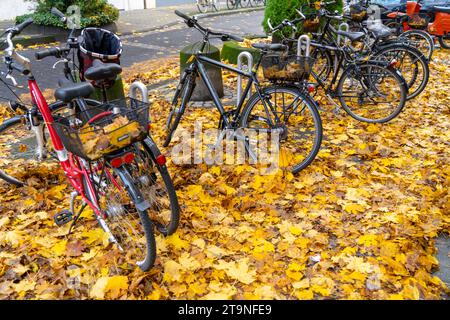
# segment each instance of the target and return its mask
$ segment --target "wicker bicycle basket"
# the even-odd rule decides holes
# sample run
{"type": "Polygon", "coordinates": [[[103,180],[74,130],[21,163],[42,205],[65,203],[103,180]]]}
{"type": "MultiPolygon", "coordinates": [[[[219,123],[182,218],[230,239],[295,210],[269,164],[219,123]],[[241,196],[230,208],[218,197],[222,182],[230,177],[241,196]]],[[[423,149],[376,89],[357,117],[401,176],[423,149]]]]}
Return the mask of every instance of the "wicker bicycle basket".
{"type": "Polygon", "coordinates": [[[129,146],[134,143],[144,140],[148,136],[149,112],[149,104],[132,98],[127,98],[113,101],[94,107],[90,108],[67,117],[59,117],[55,119],[54,127],[62,141],[65,148],[70,152],[84,159],[91,161],[97,160],[107,155],[115,152],[129,146]],[[87,121],[81,119],[91,119],[87,121]]]}
{"type": "Polygon", "coordinates": [[[364,21],[367,17],[367,11],[362,11],[358,13],[351,13],[351,20],[356,22],[360,22],[364,21]]]}
{"type": "Polygon", "coordinates": [[[424,30],[428,27],[429,19],[428,17],[424,16],[419,16],[419,14],[415,14],[411,16],[410,16],[407,21],[408,26],[414,29],[420,29],[424,30]]]}
{"type": "Polygon", "coordinates": [[[262,58],[261,64],[264,76],[267,80],[274,81],[293,81],[295,82],[307,79],[311,73],[315,59],[309,57],[305,57],[294,55],[290,55],[273,53],[266,55],[262,58]]]}
{"type": "Polygon", "coordinates": [[[303,25],[303,30],[306,32],[316,32],[319,30],[320,24],[320,20],[316,17],[314,18],[312,18],[304,20],[303,25]]]}
{"type": "Polygon", "coordinates": [[[362,3],[357,3],[350,5],[350,12],[351,20],[357,22],[361,22],[367,19],[368,17],[367,11],[367,7],[361,2],[362,3]]]}

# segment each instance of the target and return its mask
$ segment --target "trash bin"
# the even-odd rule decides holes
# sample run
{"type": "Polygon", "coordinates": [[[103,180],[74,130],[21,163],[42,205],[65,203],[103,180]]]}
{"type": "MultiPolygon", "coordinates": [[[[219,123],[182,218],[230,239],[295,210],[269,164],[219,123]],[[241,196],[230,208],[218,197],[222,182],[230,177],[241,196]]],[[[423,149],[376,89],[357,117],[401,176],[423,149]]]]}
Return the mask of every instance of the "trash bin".
{"type": "MultiPolygon", "coordinates": [[[[218,94],[221,99],[224,95],[224,89],[223,85],[222,72],[221,68],[210,64],[204,63],[205,67],[212,83],[218,94]]],[[[212,98],[206,86],[202,80],[199,76],[196,82],[196,87],[191,98],[191,101],[212,101],[212,98]]],[[[180,55],[180,59],[181,75],[184,70],[190,63],[188,62],[190,57],[194,54],[198,53],[199,49],[199,43],[195,43],[187,46],[181,50],[180,55]]],[[[220,61],[220,51],[216,46],[210,45],[203,51],[203,55],[217,61],[220,61]]]]}
{"type": "MultiPolygon", "coordinates": [[[[112,32],[101,28],[86,28],[82,30],[79,41],[80,45],[78,53],[79,67],[79,73],[81,81],[86,81],[84,74],[87,69],[92,66],[93,60],[98,59],[105,63],[113,63],[120,64],[120,57],[122,53],[122,44],[120,38],[112,32]]],[[[91,82],[96,89],[93,94],[92,98],[99,100],[103,99],[102,89],[105,88],[108,100],[120,99],[125,97],[122,79],[120,75],[116,78],[105,82],[103,81],[101,86],[95,81],[91,82]]]]}

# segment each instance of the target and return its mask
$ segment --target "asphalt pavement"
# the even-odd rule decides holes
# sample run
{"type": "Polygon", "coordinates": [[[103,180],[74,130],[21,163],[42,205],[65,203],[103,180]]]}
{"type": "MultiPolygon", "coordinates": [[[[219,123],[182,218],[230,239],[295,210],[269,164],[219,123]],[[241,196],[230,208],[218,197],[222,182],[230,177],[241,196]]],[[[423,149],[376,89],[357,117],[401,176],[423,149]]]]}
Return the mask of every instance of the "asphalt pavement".
{"type": "MultiPolygon", "coordinates": [[[[202,39],[200,33],[194,29],[190,29],[180,20],[179,24],[153,31],[129,35],[121,37],[123,44],[123,54],[121,58],[121,63],[124,68],[129,67],[135,63],[155,59],[166,58],[170,56],[178,55],[180,50],[187,45],[202,39]]],[[[263,11],[252,11],[254,12],[239,13],[228,15],[211,17],[198,20],[201,24],[213,30],[221,31],[240,36],[244,36],[248,34],[264,34],[261,23],[264,15],[263,11]]],[[[35,53],[44,48],[26,48],[19,52],[32,60],[33,73],[42,91],[43,90],[56,88],[58,81],[63,75],[62,64],[58,64],[53,70],[53,64],[58,61],[52,57],[37,62],[34,57],[35,53]]],[[[17,81],[24,88],[14,88],[15,93],[26,93],[26,78],[16,73],[14,75],[17,81]]],[[[3,83],[0,83],[0,97],[11,99],[14,97],[5,86],[3,83]]],[[[222,46],[220,40],[213,40],[211,44],[222,46]]],[[[55,46],[63,46],[65,43],[56,43],[55,46]]],[[[1,65],[0,70],[5,71],[5,67],[1,65]]],[[[2,54],[0,58],[4,58],[2,54]]]]}

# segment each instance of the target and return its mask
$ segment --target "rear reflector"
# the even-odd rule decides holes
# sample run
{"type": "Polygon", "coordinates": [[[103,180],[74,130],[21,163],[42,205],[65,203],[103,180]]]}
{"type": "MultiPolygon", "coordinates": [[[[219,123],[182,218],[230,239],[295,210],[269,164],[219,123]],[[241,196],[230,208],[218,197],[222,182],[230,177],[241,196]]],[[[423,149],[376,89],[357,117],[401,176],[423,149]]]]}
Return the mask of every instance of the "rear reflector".
{"type": "Polygon", "coordinates": [[[128,164],[131,164],[134,160],[135,156],[134,153],[129,153],[124,156],[123,157],[123,161],[128,164]]]}
{"type": "Polygon", "coordinates": [[[166,157],[164,155],[160,155],[156,158],[156,162],[160,165],[161,165],[161,166],[166,164],[166,157]]]}
{"type": "Polygon", "coordinates": [[[117,157],[119,158],[115,158],[110,161],[112,162],[110,162],[113,167],[118,168],[123,164],[123,161],[121,157],[117,157]]]}

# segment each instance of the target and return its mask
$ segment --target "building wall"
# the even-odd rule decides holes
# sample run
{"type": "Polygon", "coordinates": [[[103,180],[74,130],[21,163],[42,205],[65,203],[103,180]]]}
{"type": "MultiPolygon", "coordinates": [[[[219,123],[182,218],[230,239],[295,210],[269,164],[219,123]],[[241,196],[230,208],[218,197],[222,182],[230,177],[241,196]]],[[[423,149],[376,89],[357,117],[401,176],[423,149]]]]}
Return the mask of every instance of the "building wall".
{"type": "MultiPolygon", "coordinates": [[[[121,10],[130,10],[139,9],[160,7],[173,5],[194,3],[194,0],[108,0],[108,2],[112,4],[121,10]]],[[[0,0],[0,20],[14,19],[17,15],[21,15],[32,11],[34,5],[30,2],[26,2],[23,0],[0,0]]]]}
{"type": "Polygon", "coordinates": [[[14,19],[16,16],[24,14],[29,12],[33,9],[34,5],[33,4],[29,2],[25,2],[24,0],[0,0],[0,20],[5,20],[14,19]]]}
{"type": "Polygon", "coordinates": [[[175,5],[182,4],[186,4],[195,3],[195,1],[193,0],[156,0],[156,6],[158,7],[175,5]]]}

